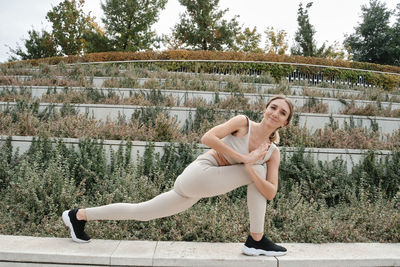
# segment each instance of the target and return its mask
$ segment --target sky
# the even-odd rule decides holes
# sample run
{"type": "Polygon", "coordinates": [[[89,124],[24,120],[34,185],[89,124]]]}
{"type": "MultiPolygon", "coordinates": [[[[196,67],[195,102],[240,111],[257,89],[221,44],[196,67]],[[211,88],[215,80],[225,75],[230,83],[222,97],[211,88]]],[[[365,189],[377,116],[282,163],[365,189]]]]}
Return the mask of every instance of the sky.
{"type": "MultiPolygon", "coordinates": [[[[304,5],[310,1],[291,0],[220,0],[219,5],[220,9],[229,9],[225,16],[228,20],[239,14],[238,21],[242,27],[257,27],[257,31],[263,35],[263,42],[260,46],[264,47],[264,32],[267,27],[272,27],[276,30],[285,30],[288,34],[288,44],[292,46],[297,26],[297,12],[300,1],[304,5]]],[[[32,29],[51,31],[51,26],[45,18],[48,11],[58,4],[63,0],[1,0],[0,19],[0,62],[5,62],[9,57],[10,47],[15,49],[18,44],[23,47],[23,40],[28,37],[28,31],[32,29]]],[[[319,46],[325,41],[329,44],[338,41],[341,45],[346,35],[353,33],[355,28],[361,21],[361,5],[368,5],[369,0],[314,0],[309,13],[310,21],[316,31],[315,38],[319,46]]],[[[157,34],[171,34],[171,28],[179,21],[179,15],[185,11],[184,7],[179,4],[178,0],[168,0],[166,8],[160,12],[158,23],[152,25],[157,34]]],[[[96,21],[102,26],[101,19],[103,15],[101,7],[101,0],[85,0],[84,11],[96,17],[96,21]]],[[[380,0],[390,9],[395,9],[400,0],[380,0]]]]}

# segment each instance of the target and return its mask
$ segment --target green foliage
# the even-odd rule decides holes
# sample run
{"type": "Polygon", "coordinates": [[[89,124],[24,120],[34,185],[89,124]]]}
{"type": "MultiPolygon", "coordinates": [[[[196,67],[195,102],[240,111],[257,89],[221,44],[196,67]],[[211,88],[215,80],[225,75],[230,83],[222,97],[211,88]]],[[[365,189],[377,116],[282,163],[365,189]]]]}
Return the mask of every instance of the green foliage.
{"type": "Polygon", "coordinates": [[[158,38],[156,36],[155,32],[151,30],[151,26],[157,21],[160,10],[164,9],[167,1],[165,0],[152,0],[148,1],[140,0],[107,0],[101,4],[105,16],[102,20],[107,30],[107,34],[109,35],[113,49],[120,51],[138,51],[148,49],[157,45],[158,38]]]}
{"type": "Polygon", "coordinates": [[[288,195],[295,185],[300,186],[302,196],[309,201],[323,200],[328,206],[333,206],[348,198],[352,191],[352,179],[347,173],[346,164],[342,159],[338,158],[329,163],[318,161],[317,165],[310,154],[305,155],[304,148],[300,148],[291,155],[289,159],[287,157],[287,153],[282,159],[279,172],[282,182],[280,186],[281,190],[288,195]]]}
{"type": "Polygon", "coordinates": [[[296,45],[290,49],[293,55],[302,55],[306,57],[326,57],[330,56],[333,52],[333,47],[329,46],[327,49],[325,43],[319,48],[317,48],[315,38],[314,40],[315,31],[314,26],[310,22],[308,12],[309,8],[312,6],[313,2],[308,2],[304,10],[302,3],[299,4],[298,15],[297,19],[298,23],[298,29],[295,34],[296,45]]]}
{"type": "Polygon", "coordinates": [[[164,109],[160,107],[156,106],[157,107],[152,107],[148,108],[142,107],[134,112],[132,115],[132,118],[138,120],[139,122],[139,126],[146,125],[151,128],[156,127],[156,123],[155,120],[157,116],[159,113],[163,113],[166,117],[170,117],[169,116],[168,112],[164,109]]]}
{"type": "Polygon", "coordinates": [[[298,55],[309,56],[314,56],[316,47],[315,42],[314,36],[315,32],[314,28],[309,20],[308,10],[312,6],[313,2],[308,2],[304,11],[303,7],[301,2],[299,5],[298,14],[297,20],[299,25],[298,31],[297,29],[295,36],[295,40],[297,43],[297,47],[292,47],[292,54],[298,55]]]}
{"type": "Polygon", "coordinates": [[[265,52],[259,47],[261,39],[261,34],[257,32],[257,30],[255,26],[252,31],[251,29],[247,27],[239,33],[236,37],[236,43],[234,48],[233,49],[234,51],[251,52],[256,53],[260,53],[265,52]]]}
{"type": "Polygon", "coordinates": [[[400,189],[400,174],[398,170],[400,163],[400,151],[395,150],[390,157],[386,156],[380,156],[374,151],[369,151],[361,163],[357,166],[353,168],[352,177],[353,175],[353,182],[357,184],[358,188],[364,188],[369,191],[369,195],[374,198],[382,192],[390,198],[396,197],[400,189]]]}
{"type": "Polygon", "coordinates": [[[12,142],[11,137],[8,137],[2,145],[0,149],[0,192],[5,188],[7,188],[10,182],[11,174],[13,166],[17,163],[18,158],[18,154],[17,153],[13,153],[13,150],[11,140],[12,142]]]}
{"type": "Polygon", "coordinates": [[[265,49],[267,53],[272,53],[281,55],[285,54],[287,49],[288,49],[288,44],[286,39],[287,35],[287,32],[283,30],[278,30],[280,31],[275,32],[273,27],[269,27],[265,30],[266,38],[266,45],[265,49]]]}
{"type": "Polygon", "coordinates": [[[398,45],[400,42],[400,37],[398,33],[398,24],[393,26],[393,28],[389,25],[392,13],[392,11],[388,10],[385,3],[383,3],[378,0],[370,0],[368,6],[364,4],[361,8],[362,13],[361,16],[362,22],[355,28],[355,32],[345,38],[344,44],[349,53],[353,54],[353,59],[358,61],[382,64],[399,65],[399,56],[400,54],[398,45]]]}
{"type": "Polygon", "coordinates": [[[104,30],[96,23],[92,17],[88,17],[88,28],[84,31],[83,35],[83,39],[85,40],[84,52],[86,53],[105,52],[111,51],[115,51],[115,48],[113,47],[111,42],[107,36],[105,30],[104,30]]]}
{"type": "Polygon", "coordinates": [[[181,15],[179,23],[174,26],[173,31],[174,38],[191,49],[212,50],[224,50],[228,48],[234,48],[235,39],[240,30],[237,20],[237,16],[228,21],[222,18],[229,9],[222,10],[218,10],[219,0],[179,0],[180,4],[186,8],[186,12],[181,15]]]}
{"type": "Polygon", "coordinates": [[[10,48],[10,52],[16,55],[10,59],[16,60],[15,56],[19,56],[21,60],[34,59],[49,57],[53,57],[58,55],[56,40],[55,40],[53,35],[44,30],[39,32],[33,29],[28,31],[28,38],[24,40],[24,44],[25,50],[19,46],[14,50],[10,48]]]}
{"type": "Polygon", "coordinates": [[[46,17],[52,25],[54,39],[57,45],[60,45],[63,55],[74,55],[82,53],[85,43],[83,36],[88,27],[89,17],[85,15],[82,8],[84,4],[84,0],[65,0],[54,7],[47,13],[46,17]]]}

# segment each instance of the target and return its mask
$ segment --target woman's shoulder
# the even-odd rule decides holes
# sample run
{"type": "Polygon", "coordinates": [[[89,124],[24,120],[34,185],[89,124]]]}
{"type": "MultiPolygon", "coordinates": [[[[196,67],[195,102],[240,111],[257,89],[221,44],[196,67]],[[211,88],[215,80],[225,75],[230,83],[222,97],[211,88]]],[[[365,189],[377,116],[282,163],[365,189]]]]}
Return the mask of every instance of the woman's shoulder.
{"type": "Polygon", "coordinates": [[[270,145],[273,146],[273,150],[269,158],[269,160],[271,160],[276,161],[274,160],[280,161],[280,151],[278,146],[277,146],[273,143],[270,145]]]}
{"type": "Polygon", "coordinates": [[[230,120],[236,121],[247,125],[247,123],[251,120],[245,115],[240,114],[238,115],[237,115],[231,118],[230,120]]]}
{"type": "Polygon", "coordinates": [[[250,122],[250,121],[247,116],[243,115],[238,115],[234,117],[233,117],[223,124],[230,125],[235,128],[235,130],[242,128],[246,128],[246,130],[248,126],[250,122]]]}

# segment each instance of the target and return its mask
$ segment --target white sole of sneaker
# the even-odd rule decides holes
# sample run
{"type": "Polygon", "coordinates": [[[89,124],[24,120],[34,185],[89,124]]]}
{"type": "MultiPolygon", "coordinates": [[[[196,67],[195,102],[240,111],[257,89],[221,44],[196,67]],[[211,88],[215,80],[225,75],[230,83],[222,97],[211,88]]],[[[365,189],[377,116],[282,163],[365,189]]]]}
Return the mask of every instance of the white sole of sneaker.
{"type": "Polygon", "coordinates": [[[84,240],[77,238],[72,226],[72,224],[68,215],[69,210],[67,210],[63,212],[62,217],[63,221],[66,226],[70,228],[70,233],[73,241],[80,243],[87,243],[91,241],[89,240],[84,240]]]}
{"type": "Polygon", "coordinates": [[[257,256],[262,255],[271,256],[282,256],[286,254],[287,252],[268,251],[267,251],[259,249],[251,248],[250,248],[244,245],[243,244],[242,250],[243,254],[250,256],[257,256]]]}

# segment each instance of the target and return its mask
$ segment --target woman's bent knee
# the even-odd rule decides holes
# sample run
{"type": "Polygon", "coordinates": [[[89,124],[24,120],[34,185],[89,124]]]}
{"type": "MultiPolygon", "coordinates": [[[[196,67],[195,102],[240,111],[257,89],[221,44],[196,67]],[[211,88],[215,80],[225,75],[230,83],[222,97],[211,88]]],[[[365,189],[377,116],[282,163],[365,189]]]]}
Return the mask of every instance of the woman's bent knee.
{"type": "Polygon", "coordinates": [[[253,165],[253,167],[257,174],[260,175],[261,178],[266,179],[267,170],[265,166],[266,165],[257,164],[255,165],[253,165]]]}

